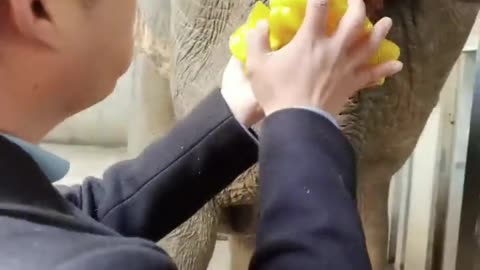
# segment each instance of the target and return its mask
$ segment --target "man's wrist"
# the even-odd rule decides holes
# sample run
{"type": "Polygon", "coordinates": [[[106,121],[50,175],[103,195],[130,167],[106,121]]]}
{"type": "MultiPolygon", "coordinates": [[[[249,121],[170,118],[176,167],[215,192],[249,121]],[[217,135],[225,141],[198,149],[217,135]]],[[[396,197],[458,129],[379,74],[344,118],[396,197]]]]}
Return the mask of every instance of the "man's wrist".
{"type": "Polygon", "coordinates": [[[340,128],[340,127],[336,119],[328,112],[321,109],[315,107],[305,106],[301,106],[296,108],[308,110],[314,112],[323,116],[338,128],[340,128]]]}
{"type": "Polygon", "coordinates": [[[287,107],[276,109],[278,110],[268,111],[267,116],[279,111],[290,109],[307,110],[315,113],[325,118],[330,122],[336,127],[340,129],[340,127],[335,117],[330,113],[317,107],[311,106],[289,106],[291,107],[287,107]]]}
{"type": "Polygon", "coordinates": [[[240,99],[234,95],[229,92],[222,89],[221,94],[235,119],[241,124],[247,128],[249,128],[253,125],[261,120],[264,116],[263,110],[256,104],[253,100],[250,102],[240,99]]]}

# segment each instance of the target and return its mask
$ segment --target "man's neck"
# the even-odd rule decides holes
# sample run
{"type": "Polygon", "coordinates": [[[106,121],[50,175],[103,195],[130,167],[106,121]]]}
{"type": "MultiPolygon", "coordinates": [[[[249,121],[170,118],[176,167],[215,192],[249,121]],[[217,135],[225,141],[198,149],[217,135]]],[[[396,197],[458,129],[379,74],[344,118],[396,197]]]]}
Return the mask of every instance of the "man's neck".
{"type": "Polygon", "coordinates": [[[58,122],[53,120],[49,115],[48,112],[42,112],[38,107],[37,109],[20,105],[14,106],[11,104],[20,104],[13,102],[9,104],[6,102],[2,102],[0,97],[0,133],[7,134],[21,139],[30,143],[36,144],[40,142],[42,139],[58,122]]]}
{"type": "Polygon", "coordinates": [[[40,128],[34,126],[31,124],[25,122],[27,121],[22,121],[17,118],[13,119],[5,119],[2,117],[0,117],[0,134],[3,134],[12,136],[33,144],[38,144],[45,135],[45,132],[42,132],[40,128]]]}
{"type": "Polygon", "coordinates": [[[11,135],[31,143],[37,143],[54,127],[63,120],[64,113],[61,110],[62,106],[55,106],[59,103],[55,96],[51,94],[51,89],[55,89],[56,86],[51,84],[47,78],[43,74],[27,69],[22,72],[22,68],[14,58],[7,61],[1,62],[0,69],[0,132],[11,135]]]}

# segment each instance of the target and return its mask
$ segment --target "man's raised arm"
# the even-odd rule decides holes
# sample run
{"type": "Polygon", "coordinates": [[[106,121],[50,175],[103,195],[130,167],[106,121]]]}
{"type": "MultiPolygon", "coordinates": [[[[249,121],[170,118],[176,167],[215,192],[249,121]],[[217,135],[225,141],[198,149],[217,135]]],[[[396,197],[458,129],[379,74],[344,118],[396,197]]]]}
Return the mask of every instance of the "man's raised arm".
{"type": "Polygon", "coordinates": [[[178,123],[168,135],[151,145],[136,159],[121,162],[110,167],[105,173],[102,180],[89,178],[81,185],[73,187],[58,187],[62,194],[71,202],[98,221],[112,228],[123,235],[146,238],[156,242],[191,216],[216,194],[257,161],[258,148],[257,142],[233,116],[220,92],[216,91],[209,96],[184,119],[178,123]]]}

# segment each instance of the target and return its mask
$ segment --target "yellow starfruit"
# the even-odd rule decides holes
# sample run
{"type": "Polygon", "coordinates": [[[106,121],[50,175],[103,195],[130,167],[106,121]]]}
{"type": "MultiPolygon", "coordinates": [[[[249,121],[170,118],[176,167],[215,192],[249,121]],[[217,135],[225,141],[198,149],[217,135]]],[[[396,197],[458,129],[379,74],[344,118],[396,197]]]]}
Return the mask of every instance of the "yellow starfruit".
{"type": "MultiPolygon", "coordinates": [[[[269,24],[269,30],[270,34],[269,39],[271,48],[273,51],[280,49],[291,41],[303,22],[306,8],[307,0],[270,0],[270,5],[267,6],[261,2],[256,2],[248,17],[247,22],[239,27],[230,37],[229,46],[231,53],[242,63],[246,63],[247,53],[246,36],[248,31],[256,27],[257,23],[262,20],[267,20],[269,24]]],[[[336,30],[341,19],[346,12],[348,7],[348,0],[330,0],[327,18],[327,35],[332,35],[336,30]]],[[[392,60],[397,60],[400,55],[400,49],[396,44],[389,40],[385,39],[382,42],[377,52],[370,60],[367,64],[373,65],[392,60]]],[[[373,25],[367,17],[364,26],[364,30],[366,34],[371,32],[373,25]]],[[[384,80],[381,80],[382,85],[384,80]]]]}

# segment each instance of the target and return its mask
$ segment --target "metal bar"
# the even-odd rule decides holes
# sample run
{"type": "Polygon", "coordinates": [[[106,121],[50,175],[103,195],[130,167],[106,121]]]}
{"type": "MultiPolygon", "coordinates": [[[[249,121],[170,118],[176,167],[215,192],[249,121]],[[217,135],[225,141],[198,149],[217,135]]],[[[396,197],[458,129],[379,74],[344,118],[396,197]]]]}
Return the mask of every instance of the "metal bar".
{"type": "MultiPolygon", "coordinates": [[[[436,192],[433,212],[434,218],[432,227],[433,231],[429,253],[431,258],[429,269],[449,269],[453,270],[455,268],[442,268],[446,260],[451,260],[451,254],[445,255],[444,251],[447,246],[451,245],[451,241],[446,241],[447,233],[447,220],[452,179],[452,167],[451,165],[455,155],[455,150],[459,147],[458,138],[463,138],[454,135],[459,131],[456,129],[464,130],[461,126],[457,125],[455,120],[459,106],[457,106],[457,95],[461,94],[458,88],[462,86],[461,67],[465,57],[463,53],[453,68],[443,88],[440,99],[439,105],[441,109],[441,121],[439,131],[440,141],[440,150],[438,172],[437,178],[435,182],[436,186],[435,191],[436,192]]],[[[466,150],[460,152],[465,154],[461,157],[466,157],[466,150]]],[[[462,200],[459,196],[455,201],[462,200]]],[[[453,235],[458,232],[454,230],[453,235]]]]}
{"type": "Polygon", "coordinates": [[[394,177],[390,211],[391,216],[388,253],[389,262],[393,262],[395,269],[418,267],[429,270],[455,270],[457,244],[460,219],[460,211],[463,193],[463,183],[467,150],[473,89],[476,50],[472,50],[471,45],[461,56],[449,77],[441,94],[440,101],[435,110],[436,117],[429,119],[429,123],[425,129],[431,135],[421,134],[429,140],[420,140],[414,152],[408,161],[394,177]],[[433,181],[430,185],[424,186],[412,185],[412,177],[418,178],[418,173],[425,170],[425,159],[432,171],[421,177],[423,181],[433,181]],[[416,204],[426,195],[432,199],[421,203],[422,208],[415,207],[413,212],[408,213],[411,203],[416,204]],[[420,165],[413,161],[414,156],[426,151],[429,158],[423,158],[420,165]],[[419,188],[429,194],[418,195],[419,188]],[[419,236],[419,223],[423,226],[422,232],[419,236]],[[417,192],[412,198],[411,191],[417,192]],[[419,216],[418,210],[423,214],[419,216]],[[417,167],[422,164],[422,168],[417,167]]]}
{"type": "Polygon", "coordinates": [[[407,231],[405,255],[405,269],[420,269],[429,270],[431,259],[431,242],[434,225],[434,216],[436,188],[436,182],[439,163],[440,143],[440,107],[436,106],[433,110],[418,141],[417,146],[413,154],[414,160],[412,168],[410,208],[407,226],[407,231]]]}
{"type": "Polygon", "coordinates": [[[440,269],[443,262],[443,251],[445,243],[446,218],[447,214],[448,199],[451,179],[450,176],[451,171],[450,166],[454,150],[453,139],[456,127],[452,118],[457,108],[456,103],[456,86],[458,85],[457,66],[454,66],[450,75],[444,86],[440,95],[439,110],[439,120],[437,132],[438,139],[437,143],[437,153],[435,157],[431,157],[436,163],[433,181],[432,196],[432,205],[430,213],[431,217],[430,222],[430,229],[428,237],[427,259],[426,270],[440,269]]]}
{"type": "MultiPolygon", "coordinates": [[[[463,184],[458,182],[457,187],[462,185],[463,197],[462,203],[459,208],[461,209],[459,229],[458,246],[456,250],[456,270],[469,270],[478,268],[477,258],[480,251],[476,238],[475,232],[477,219],[480,212],[479,204],[480,188],[480,181],[477,180],[480,175],[480,139],[480,75],[479,70],[475,68],[475,64],[480,61],[473,52],[466,60],[465,76],[471,76],[465,80],[471,80],[473,86],[473,100],[471,114],[469,125],[469,130],[463,131],[468,134],[468,146],[466,164],[456,163],[456,166],[461,169],[465,167],[464,180],[463,184]]],[[[466,91],[465,96],[468,96],[468,89],[461,89],[466,91]]],[[[458,178],[454,180],[460,182],[458,178]]],[[[469,102],[464,100],[467,104],[469,102]]]]}
{"type": "Polygon", "coordinates": [[[397,183],[396,187],[399,193],[398,202],[399,211],[395,214],[399,215],[396,219],[396,232],[393,232],[391,237],[395,239],[390,252],[392,252],[390,260],[394,262],[393,264],[395,270],[399,270],[404,269],[406,241],[407,235],[407,228],[410,204],[410,200],[411,182],[412,173],[413,155],[406,162],[402,168],[395,176],[397,183]]]}
{"type": "Polygon", "coordinates": [[[400,213],[402,209],[402,203],[403,183],[406,179],[403,168],[396,173],[392,178],[391,185],[389,194],[389,231],[387,253],[387,257],[389,264],[394,263],[395,261],[398,245],[398,236],[399,230],[401,230],[399,219],[401,218],[400,213]]]}

